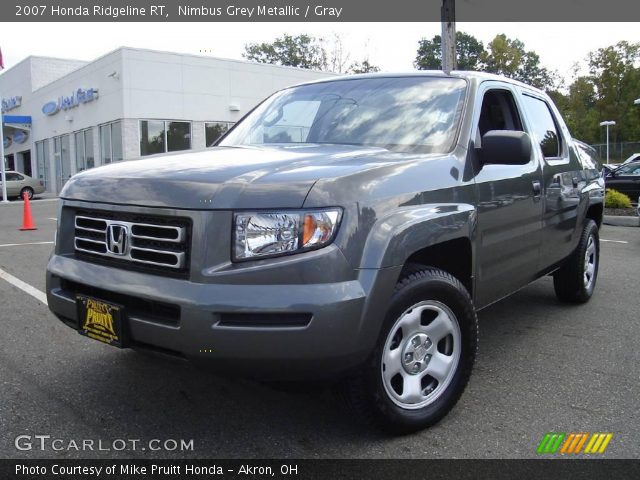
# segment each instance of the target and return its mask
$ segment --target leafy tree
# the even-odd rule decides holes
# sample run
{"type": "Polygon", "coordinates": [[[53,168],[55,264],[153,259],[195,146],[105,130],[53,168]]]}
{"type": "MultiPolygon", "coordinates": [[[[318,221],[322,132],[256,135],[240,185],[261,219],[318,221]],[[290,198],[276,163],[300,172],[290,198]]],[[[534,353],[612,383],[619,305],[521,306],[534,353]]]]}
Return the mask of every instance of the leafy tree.
{"type": "Polygon", "coordinates": [[[518,80],[538,88],[550,90],[556,87],[557,75],[541,66],[539,56],[533,51],[526,51],[523,42],[517,39],[511,39],[503,34],[499,34],[490,42],[482,56],[485,71],[501,75],[518,80]]]}
{"type": "Polygon", "coordinates": [[[576,78],[569,88],[569,93],[565,96],[566,102],[555,102],[564,118],[570,131],[574,137],[592,143],[596,143],[600,133],[600,129],[597,110],[595,109],[596,97],[595,87],[591,77],[585,76],[581,76],[576,78]]]}
{"type": "MultiPolygon", "coordinates": [[[[609,130],[611,143],[638,141],[640,137],[640,108],[633,103],[635,99],[640,98],[640,69],[636,66],[640,61],[640,44],[634,44],[623,41],[611,46],[601,48],[590,53],[586,60],[587,75],[579,75],[577,66],[573,73],[574,78],[565,94],[552,95],[556,104],[562,113],[573,136],[591,144],[604,144],[604,128],[598,124],[605,120],[614,120],[617,124],[609,130]]],[[[632,152],[618,151],[612,154],[612,159],[623,159],[632,152]]]]}
{"type": "Polygon", "coordinates": [[[380,68],[377,66],[370,64],[369,60],[367,58],[361,62],[354,62],[350,67],[348,72],[356,74],[362,73],[366,73],[379,72],[380,68]]]}
{"type": "Polygon", "coordinates": [[[327,63],[327,54],[319,38],[304,34],[293,36],[285,34],[281,37],[277,38],[272,43],[262,43],[245,45],[245,51],[242,56],[251,61],[288,66],[320,70],[326,69],[327,63]]]}
{"type": "Polygon", "coordinates": [[[636,66],[640,60],[640,44],[622,41],[614,45],[591,52],[588,57],[588,69],[593,87],[595,100],[594,105],[598,115],[598,121],[609,120],[616,120],[616,125],[611,131],[613,142],[637,140],[640,136],[640,113],[633,103],[635,99],[640,98],[640,70],[636,66]]]}
{"type": "MultiPolygon", "coordinates": [[[[485,50],[483,43],[471,35],[460,31],[456,33],[456,44],[457,70],[478,70],[482,68],[482,63],[481,58],[485,50]]],[[[442,40],[440,35],[436,35],[430,40],[424,39],[420,40],[418,49],[414,65],[418,70],[440,70],[442,67],[442,51],[441,53],[442,40]]]]}
{"type": "Polygon", "coordinates": [[[350,56],[340,35],[334,34],[330,39],[304,34],[293,36],[286,34],[277,38],[272,42],[245,45],[245,51],[242,56],[250,61],[326,71],[338,73],[362,73],[379,71],[379,67],[371,64],[368,59],[349,63],[350,56]]]}

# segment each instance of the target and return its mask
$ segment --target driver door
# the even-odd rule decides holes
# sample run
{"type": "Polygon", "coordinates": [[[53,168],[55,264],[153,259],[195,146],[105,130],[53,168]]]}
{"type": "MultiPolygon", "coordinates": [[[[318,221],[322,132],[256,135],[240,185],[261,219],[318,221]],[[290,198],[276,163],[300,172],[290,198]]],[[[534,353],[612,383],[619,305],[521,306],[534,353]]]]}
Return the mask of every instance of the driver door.
{"type": "MultiPolygon", "coordinates": [[[[536,278],[538,260],[541,246],[541,225],[542,213],[541,190],[542,173],[538,157],[532,153],[529,163],[522,165],[506,165],[482,164],[476,160],[475,184],[476,182],[478,248],[476,254],[476,305],[480,308],[500,299],[527,284],[536,278]]],[[[487,81],[476,102],[476,126],[475,147],[481,146],[482,135],[492,130],[505,130],[526,131],[517,89],[513,86],[487,81]]]]}

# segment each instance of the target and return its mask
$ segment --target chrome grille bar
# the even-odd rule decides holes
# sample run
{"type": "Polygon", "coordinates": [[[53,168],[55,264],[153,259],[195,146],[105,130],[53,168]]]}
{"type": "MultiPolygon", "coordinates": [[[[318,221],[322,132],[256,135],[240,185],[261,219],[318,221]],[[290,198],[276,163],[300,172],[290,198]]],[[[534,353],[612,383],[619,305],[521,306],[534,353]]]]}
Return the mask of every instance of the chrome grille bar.
{"type": "Polygon", "coordinates": [[[185,268],[187,259],[186,250],[187,231],[186,227],[180,226],[127,221],[97,216],[75,215],[75,228],[74,247],[76,251],[104,257],[171,269],[180,270],[185,268]],[[110,226],[124,227],[126,237],[126,246],[123,252],[119,253],[110,250],[109,245],[110,226]]]}

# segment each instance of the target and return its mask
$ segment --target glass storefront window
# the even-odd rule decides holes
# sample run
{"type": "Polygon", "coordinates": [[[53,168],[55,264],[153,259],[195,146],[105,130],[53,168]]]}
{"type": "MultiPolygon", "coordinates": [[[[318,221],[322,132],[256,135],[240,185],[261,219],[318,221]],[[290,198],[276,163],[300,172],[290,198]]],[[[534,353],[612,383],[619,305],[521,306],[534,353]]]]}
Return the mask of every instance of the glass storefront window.
{"type": "Polygon", "coordinates": [[[210,123],[205,123],[205,143],[206,147],[210,147],[225,133],[226,133],[232,124],[227,122],[212,122],[210,123]]]}
{"type": "Polygon", "coordinates": [[[46,188],[48,189],[49,181],[49,140],[45,140],[36,143],[37,156],[38,174],[38,178],[44,182],[46,188]]]}
{"type": "Polygon", "coordinates": [[[100,126],[100,143],[102,160],[104,164],[123,160],[123,152],[122,135],[121,122],[117,121],[112,123],[100,126]]]}
{"type": "Polygon", "coordinates": [[[176,151],[187,150],[191,148],[191,124],[188,122],[167,122],[167,126],[166,130],[167,134],[167,144],[169,152],[176,151]]]}
{"type": "Polygon", "coordinates": [[[93,132],[92,128],[84,131],[85,156],[86,162],[86,169],[94,168],[95,164],[94,147],[93,132]]]}
{"type": "Polygon", "coordinates": [[[84,138],[84,132],[81,131],[74,134],[75,140],[76,169],[76,172],[80,172],[86,169],[85,143],[84,138]]]}
{"type": "Polygon", "coordinates": [[[80,172],[87,169],[93,168],[95,165],[94,153],[93,149],[94,145],[93,138],[93,130],[91,128],[74,133],[75,142],[76,162],[76,172],[80,172]]]}
{"type": "Polygon", "coordinates": [[[141,120],[140,123],[140,151],[142,156],[175,151],[187,150],[191,148],[191,122],[145,120],[141,120]]]}
{"type": "Polygon", "coordinates": [[[60,191],[71,175],[70,139],[70,135],[69,134],[54,138],[54,149],[55,167],[57,190],[60,191]]]}
{"type": "Polygon", "coordinates": [[[121,121],[110,124],[111,129],[111,133],[112,161],[123,161],[123,151],[122,132],[121,121]]]}
{"type": "Polygon", "coordinates": [[[49,147],[48,140],[36,142],[37,171],[38,179],[42,181],[48,190],[48,174],[49,154],[48,149],[49,147]]]}
{"type": "Polygon", "coordinates": [[[165,128],[164,121],[150,121],[144,120],[140,122],[141,128],[141,134],[140,147],[142,156],[156,154],[165,152],[165,128]]]}
{"type": "Polygon", "coordinates": [[[102,162],[104,164],[108,164],[112,162],[111,145],[111,132],[110,125],[101,125],[100,128],[100,146],[102,162]]]}

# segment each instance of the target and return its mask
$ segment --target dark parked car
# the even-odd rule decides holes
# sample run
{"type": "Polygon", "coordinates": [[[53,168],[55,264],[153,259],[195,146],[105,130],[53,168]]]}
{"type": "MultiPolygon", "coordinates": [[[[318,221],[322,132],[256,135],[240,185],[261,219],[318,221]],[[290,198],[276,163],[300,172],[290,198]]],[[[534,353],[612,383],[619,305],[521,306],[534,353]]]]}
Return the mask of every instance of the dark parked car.
{"type": "Polygon", "coordinates": [[[628,163],[622,166],[613,171],[606,173],[605,180],[607,190],[608,188],[613,189],[626,195],[631,199],[632,203],[636,204],[640,196],[640,161],[628,163]]]}
{"type": "Polygon", "coordinates": [[[62,322],[86,336],[111,345],[159,351],[204,363],[226,372],[273,379],[341,378],[352,405],[366,418],[390,431],[406,433],[432,425],[447,414],[461,396],[472,372],[478,340],[477,312],[545,275],[553,274],[556,294],[563,302],[587,302],[594,292],[599,266],[599,229],[603,214],[603,180],[589,149],[576,147],[556,107],[543,91],[498,76],[466,72],[421,72],[413,74],[351,76],[288,88],[268,98],[207,151],[115,164],[82,172],[70,178],[62,192],[57,243],[47,268],[47,304],[62,322]]]}

